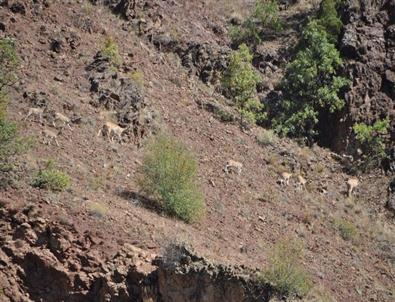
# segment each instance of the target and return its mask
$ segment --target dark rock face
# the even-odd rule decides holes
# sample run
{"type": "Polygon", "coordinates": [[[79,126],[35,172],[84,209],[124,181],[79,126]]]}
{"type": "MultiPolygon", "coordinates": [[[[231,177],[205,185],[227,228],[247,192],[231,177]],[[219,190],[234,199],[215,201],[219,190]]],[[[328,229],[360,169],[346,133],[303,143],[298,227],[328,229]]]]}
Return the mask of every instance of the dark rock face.
{"type": "Polygon", "coordinates": [[[130,78],[121,78],[117,72],[111,69],[111,64],[107,58],[98,53],[95,57],[93,62],[87,66],[88,77],[91,84],[91,91],[95,97],[91,100],[90,104],[95,107],[101,107],[116,112],[117,121],[120,126],[126,127],[125,134],[139,146],[142,140],[150,134],[155,131],[155,121],[157,118],[157,114],[150,110],[143,93],[142,89],[130,78]]]}
{"type": "Polygon", "coordinates": [[[0,212],[0,284],[2,290],[1,301],[66,301],[73,302],[94,301],[141,302],[145,301],[160,302],[239,302],[268,301],[273,293],[271,287],[253,278],[253,272],[240,267],[231,267],[214,264],[183,247],[172,247],[175,257],[162,258],[131,245],[126,244],[114,255],[107,259],[94,247],[99,238],[87,233],[79,234],[72,225],[68,226],[41,218],[38,208],[33,205],[18,210],[7,208],[7,205],[1,205],[0,212]]]}
{"type": "Polygon", "coordinates": [[[182,61],[183,66],[190,69],[191,73],[196,75],[205,83],[216,83],[220,78],[221,73],[227,68],[228,62],[228,57],[230,53],[230,49],[228,48],[215,47],[211,45],[207,44],[196,43],[189,43],[186,47],[178,49],[177,51],[182,61]]]}
{"type": "Polygon", "coordinates": [[[353,153],[352,146],[352,125],[357,122],[372,123],[379,119],[389,118],[391,122],[390,134],[393,142],[395,138],[395,21],[395,1],[391,0],[374,1],[370,0],[359,1],[353,0],[347,0],[343,13],[344,33],[339,46],[345,62],[346,75],[351,81],[350,89],[345,93],[346,106],[344,122],[333,126],[337,127],[334,132],[338,134],[333,137],[331,145],[337,152],[346,150],[353,153]]]}

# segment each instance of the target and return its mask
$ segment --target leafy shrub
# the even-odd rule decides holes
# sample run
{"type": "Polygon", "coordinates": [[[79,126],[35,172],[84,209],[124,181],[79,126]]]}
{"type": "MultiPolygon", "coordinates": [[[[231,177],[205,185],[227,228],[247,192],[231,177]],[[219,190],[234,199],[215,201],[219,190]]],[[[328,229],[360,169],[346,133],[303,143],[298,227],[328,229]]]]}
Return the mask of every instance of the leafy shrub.
{"type": "Polygon", "coordinates": [[[353,126],[353,130],[357,141],[361,146],[365,154],[363,157],[363,164],[360,168],[366,169],[370,167],[377,166],[387,157],[386,150],[385,140],[385,136],[388,132],[390,124],[388,119],[376,121],[373,125],[369,125],[362,123],[358,123],[353,126]]]}
{"type": "Polygon", "coordinates": [[[196,183],[197,163],[193,155],[181,144],[171,137],[162,133],[160,134],[152,141],[148,145],[141,169],[141,177],[139,180],[139,184],[143,192],[152,197],[158,200],[160,204],[169,215],[176,216],[187,222],[191,222],[197,220],[202,214],[204,210],[204,202],[202,194],[196,183]]]}
{"type": "Polygon", "coordinates": [[[15,155],[18,154],[25,149],[26,145],[23,140],[19,137],[18,132],[16,125],[4,119],[0,118],[0,169],[4,168],[9,166],[10,159],[15,155]]]}
{"type": "Polygon", "coordinates": [[[7,173],[12,171],[14,167],[12,161],[13,157],[26,149],[27,145],[25,140],[19,137],[17,126],[6,119],[7,95],[7,88],[15,83],[17,79],[15,72],[19,64],[19,60],[15,50],[14,43],[9,38],[0,39],[0,175],[1,187],[4,188],[7,184],[12,182],[7,173]]]}
{"type": "Polygon", "coordinates": [[[321,3],[319,12],[318,17],[318,22],[324,29],[328,35],[328,39],[330,43],[337,43],[338,38],[342,28],[343,24],[337,12],[336,7],[337,3],[333,0],[323,0],[321,3]]]}
{"type": "Polygon", "coordinates": [[[119,53],[119,51],[117,43],[110,37],[105,40],[105,41],[103,49],[101,50],[101,54],[105,57],[109,59],[111,63],[115,66],[118,66],[122,64],[122,59],[119,53]]]}
{"type": "Polygon", "coordinates": [[[333,113],[343,108],[345,102],[339,96],[339,91],[348,84],[347,79],[337,75],[339,69],[342,65],[342,61],[339,53],[334,45],[328,41],[327,35],[318,22],[314,20],[309,22],[302,34],[301,48],[296,55],[295,59],[287,66],[282,83],[284,97],[278,105],[278,108],[274,108],[274,120],[273,125],[277,133],[297,137],[305,137],[308,141],[312,141],[318,133],[316,127],[320,113],[323,112],[333,113]]]}
{"type": "Polygon", "coordinates": [[[13,41],[7,38],[2,38],[0,41],[0,117],[2,120],[5,116],[5,111],[7,104],[7,93],[6,89],[14,83],[16,82],[17,78],[15,72],[19,64],[19,59],[16,53],[13,41]]]}
{"type": "Polygon", "coordinates": [[[52,161],[47,161],[46,165],[44,169],[40,170],[33,181],[32,186],[39,188],[46,189],[53,191],[62,191],[66,189],[70,186],[71,179],[67,174],[57,169],[52,161]]]}
{"type": "Polygon", "coordinates": [[[263,273],[261,277],[264,281],[268,282],[274,287],[278,294],[291,297],[298,296],[303,297],[309,292],[312,287],[312,283],[309,276],[300,266],[300,260],[303,250],[301,243],[294,240],[284,240],[277,243],[269,255],[269,259],[268,268],[263,273]]]}
{"type": "Polygon", "coordinates": [[[334,223],[336,228],[339,232],[342,238],[347,241],[354,241],[358,235],[358,231],[354,224],[346,220],[342,219],[336,219],[334,223]]]}
{"type": "Polygon", "coordinates": [[[264,117],[262,104],[257,99],[255,95],[256,93],[256,86],[260,79],[260,78],[252,65],[252,56],[248,48],[245,44],[241,44],[238,51],[233,52],[230,58],[229,66],[222,79],[223,85],[233,100],[241,117],[241,124],[243,125],[244,121],[253,122],[261,121],[264,117]]]}
{"type": "Polygon", "coordinates": [[[254,9],[250,16],[245,20],[241,26],[234,26],[231,28],[229,33],[234,44],[236,45],[240,45],[244,43],[251,44],[255,45],[260,43],[263,30],[266,29],[270,29],[278,31],[282,29],[282,25],[281,21],[279,17],[279,10],[277,1],[273,0],[264,1],[260,0],[256,0],[255,3],[254,9]]]}

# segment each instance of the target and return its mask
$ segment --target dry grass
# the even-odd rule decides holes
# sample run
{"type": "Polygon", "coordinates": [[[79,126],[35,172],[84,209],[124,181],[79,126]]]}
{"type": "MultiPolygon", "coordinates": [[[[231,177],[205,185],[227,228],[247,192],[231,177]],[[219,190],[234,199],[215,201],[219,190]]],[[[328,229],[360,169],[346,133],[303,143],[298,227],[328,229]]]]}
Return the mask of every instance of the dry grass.
{"type": "Polygon", "coordinates": [[[108,207],[104,204],[100,202],[89,202],[87,206],[88,211],[91,215],[96,217],[98,218],[102,218],[106,216],[108,211],[108,207]]]}

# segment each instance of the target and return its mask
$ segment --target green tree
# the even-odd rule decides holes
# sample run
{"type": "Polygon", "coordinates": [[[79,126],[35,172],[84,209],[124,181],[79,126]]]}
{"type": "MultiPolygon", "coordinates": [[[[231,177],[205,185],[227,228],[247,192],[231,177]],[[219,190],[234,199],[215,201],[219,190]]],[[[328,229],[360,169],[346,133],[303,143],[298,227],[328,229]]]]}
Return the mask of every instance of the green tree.
{"type": "Polygon", "coordinates": [[[348,80],[338,75],[338,71],[342,65],[342,60],[339,53],[334,44],[329,42],[326,33],[316,20],[311,20],[302,33],[302,38],[300,44],[300,49],[297,53],[295,59],[287,66],[282,83],[284,97],[280,104],[273,122],[275,128],[278,133],[298,137],[305,137],[310,141],[314,139],[317,134],[316,126],[318,122],[319,113],[325,111],[329,113],[333,113],[343,108],[345,102],[339,96],[339,91],[348,84],[348,80]]]}
{"type": "Polygon", "coordinates": [[[388,133],[390,125],[388,118],[383,120],[378,120],[372,125],[368,125],[364,123],[358,123],[353,126],[353,130],[357,141],[360,145],[364,152],[363,159],[363,164],[360,168],[367,169],[375,166],[379,166],[382,161],[387,157],[386,150],[385,137],[388,133]]]}
{"type": "Polygon", "coordinates": [[[2,38],[0,41],[0,118],[4,118],[5,114],[5,110],[7,103],[7,88],[16,82],[17,78],[15,72],[19,64],[19,60],[15,50],[14,44],[12,40],[8,38],[2,38]]]}
{"type": "Polygon", "coordinates": [[[196,182],[197,172],[197,162],[192,153],[187,150],[184,146],[171,137],[162,133],[152,140],[148,146],[140,171],[141,176],[138,181],[141,189],[145,194],[157,200],[159,203],[169,215],[178,217],[187,222],[191,222],[200,218],[204,211],[204,198],[196,182]]]}
{"type": "Polygon", "coordinates": [[[9,171],[12,167],[10,161],[12,157],[22,151],[24,146],[18,135],[18,131],[16,125],[6,120],[7,92],[8,87],[15,83],[17,79],[15,72],[19,64],[19,60],[15,50],[13,40],[6,38],[0,39],[0,172],[9,171]]]}
{"type": "Polygon", "coordinates": [[[324,0],[321,2],[320,9],[318,15],[318,22],[324,29],[327,33],[329,42],[333,43],[337,43],[338,38],[342,28],[343,24],[337,12],[336,7],[337,3],[333,0],[324,0]]]}
{"type": "Polygon", "coordinates": [[[233,52],[230,58],[229,66],[223,77],[223,85],[229,93],[235,104],[239,113],[240,113],[241,123],[243,126],[245,121],[250,122],[254,122],[261,121],[264,117],[262,109],[264,108],[256,97],[256,86],[260,79],[260,78],[252,65],[252,56],[248,48],[245,44],[241,44],[238,51],[233,52]]]}

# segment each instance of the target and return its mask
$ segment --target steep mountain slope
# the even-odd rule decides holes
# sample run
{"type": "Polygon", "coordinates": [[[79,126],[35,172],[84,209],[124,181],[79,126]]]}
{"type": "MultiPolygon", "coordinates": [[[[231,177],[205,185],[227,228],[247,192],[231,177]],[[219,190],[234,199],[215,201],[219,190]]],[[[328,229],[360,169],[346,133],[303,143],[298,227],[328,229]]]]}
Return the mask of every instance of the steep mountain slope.
{"type": "MultiPolygon", "coordinates": [[[[116,264],[103,271],[97,270],[97,262],[109,262],[125,244],[131,244],[151,254],[161,254],[170,242],[181,241],[193,246],[197,253],[217,263],[263,269],[268,261],[268,251],[280,238],[297,237],[305,244],[304,265],[311,274],[316,288],[322,288],[338,301],[392,301],[394,297],[395,259],[394,224],[393,217],[385,208],[389,178],[381,175],[364,175],[355,197],[346,198],[346,176],[336,154],[318,147],[302,148],[288,139],[278,139],[266,146],[260,146],[256,139],[260,129],[244,132],[235,124],[222,122],[204,108],[218,103],[223,107],[227,100],[215,92],[214,86],[228,53],[227,22],[231,14],[245,9],[244,1],[136,1],[136,7],[115,6],[115,12],[107,5],[118,1],[63,1],[0,1],[1,35],[13,37],[22,62],[19,72],[20,81],[11,92],[9,116],[19,124],[23,134],[36,138],[37,143],[23,159],[24,176],[15,188],[1,193],[2,217],[1,229],[6,240],[0,242],[0,295],[6,301],[38,301],[42,300],[103,301],[87,296],[87,292],[100,292],[112,301],[124,301],[99,281],[94,290],[67,286],[62,298],[56,295],[56,288],[49,288],[46,296],[35,290],[34,269],[26,268],[26,263],[49,263],[70,276],[70,272],[107,274],[116,264]],[[188,225],[157,212],[140,196],[136,181],[136,171],[141,162],[146,139],[156,128],[166,128],[187,145],[197,155],[199,163],[199,178],[206,199],[207,213],[197,224],[188,225]],[[38,216],[54,224],[72,228],[73,237],[86,236],[77,247],[76,240],[66,240],[66,254],[83,254],[65,261],[44,244],[27,236],[18,237],[10,228],[23,228],[23,222],[33,226],[36,221],[19,221],[14,217],[22,208],[32,204],[39,210],[38,216]],[[54,158],[72,177],[72,189],[56,194],[30,187],[31,178],[47,158],[54,158]],[[59,146],[41,144],[43,128],[52,129],[50,116],[42,122],[22,121],[28,107],[42,106],[73,117],[73,131],[66,129],[59,135],[59,146]],[[111,143],[96,134],[105,120],[110,117],[122,125],[131,125],[130,139],[125,144],[111,143]],[[102,48],[107,37],[112,37],[119,46],[123,62],[119,70],[115,70],[95,56],[102,48]],[[282,171],[289,171],[300,165],[307,181],[307,192],[298,190],[294,179],[289,187],[281,187],[277,182],[282,171]],[[359,231],[354,241],[346,241],[339,234],[335,223],[342,219],[352,222],[359,231]],[[231,159],[243,162],[241,175],[224,173],[225,162],[231,159]],[[80,300],[71,300],[70,287],[81,294],[80,300]],[[41,261],[44,256],[31,255],[44,248],[49,262],[41,261]],[[19,244],[23,244],[20,256],[13,256],[19,244]],[[103,209],[97,216],[97,204],[103,209]],[[90,252],[94,260],[86,261],[90,252]],[[136,141],[136,133],[144,139],[136,141]]],[[[287,49],[296,38],[297,30],[289,32],[293,39],[282,38],[267,43],[267,49],[287,49]]],[[[290,8],[289,14],[310,11],[302,4],[290,8]]],[[[119,1],[125,5],[134,1],[119,1]]],[[[45,278],[39,286],[45,288],[45,278]]],[[[148,255],[147,266],[153,256],[148,255]]]]}

